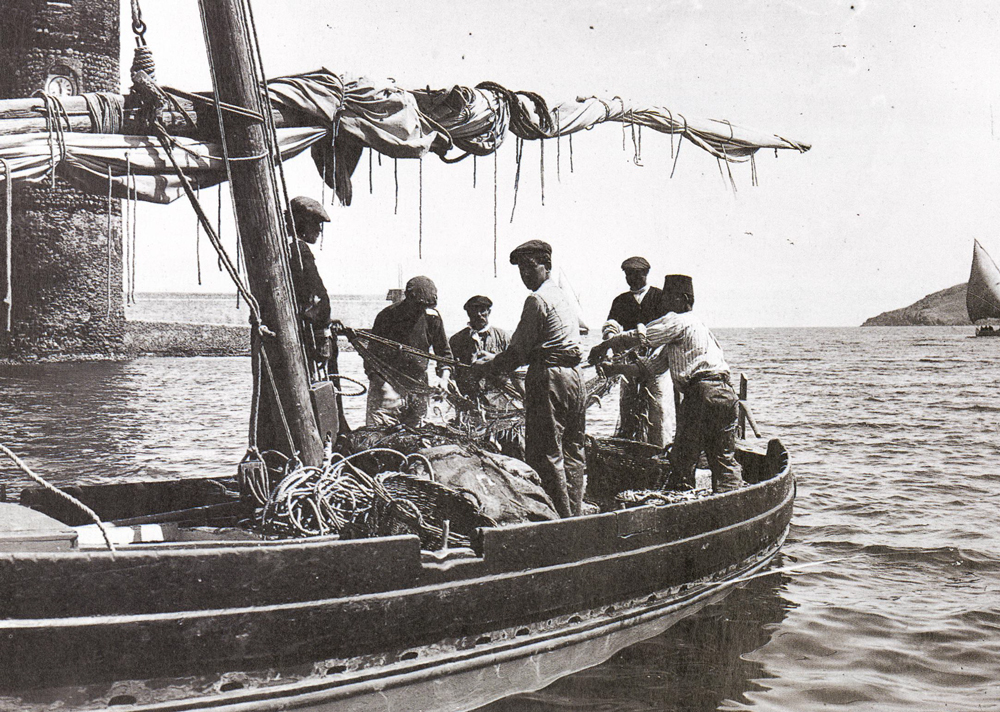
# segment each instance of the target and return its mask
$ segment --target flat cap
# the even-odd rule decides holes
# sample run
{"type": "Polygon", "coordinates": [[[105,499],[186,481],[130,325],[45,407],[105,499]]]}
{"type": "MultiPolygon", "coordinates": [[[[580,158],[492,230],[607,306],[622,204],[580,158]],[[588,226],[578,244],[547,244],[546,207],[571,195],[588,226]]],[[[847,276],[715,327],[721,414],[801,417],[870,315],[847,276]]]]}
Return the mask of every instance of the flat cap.
{"type": "Polygon", "coordinates": [[[625,260],[621,265],[621,270],[637,270],[650,271],[650,263],[644,258],[640,256],[634,256],[625,260]]]}
{"type": "Polygon", "coordinates": [[[510,254],[510,264],[514,265],[518,264],[518,261],[522,256],[532,254],[543,254],[551,258],[552,249],[550,244],[541,240],[534,239],[526,242],[515,248],[510,254]]]}
{"type": "Polygon", "coordinates": [[[663,293],[675,293],[687,294],[693,297],[693,282],[690,276],[678,274],[666,275],[664,282],[663,293]]]}
{"type": "Polygon", "coordinates": [[[304,196],[298,196],[290,200],[290,208],[293,219],[297,221],[301,218],[310,218],[318,220],[321,222],[330,222],[330,217],[320,202],[310,197],[304,196]]]}
{"type": "Polygon", "coordinates": [[[489,297],[482,295],[476,295],[468,299],[463,308],[467,311],[469,311],[474,308],[490,308],[494,305],[492,301],[489,297]]]}
{"type": "Polygon", "coordinates": [[[437,302],[437,291],[436,286],[430,278],[425,276],[415,276],[408,281],[405,288],[405,295],[408,297],[428,306],[436,306],[437,302]]]}

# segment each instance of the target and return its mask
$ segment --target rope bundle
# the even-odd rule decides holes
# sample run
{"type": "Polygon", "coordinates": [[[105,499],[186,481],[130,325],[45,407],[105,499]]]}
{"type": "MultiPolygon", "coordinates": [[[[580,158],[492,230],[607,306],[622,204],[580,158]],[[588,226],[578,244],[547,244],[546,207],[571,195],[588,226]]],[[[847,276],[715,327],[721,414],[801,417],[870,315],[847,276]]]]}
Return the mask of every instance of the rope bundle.
{"type": "Polygon", "coordinates": [[[429,549],[447,546],[470,546],[472,533],[479,526],[496,524],[480,513],[480,504],[470,494],[433,482],[432,466],[421,454],[406,455],[390,448],[370,448],[348,456],[337,454],[323,467],[306,467],[294,460],[288,460],[277,470],[283,475],[270,494],[263,496],[267,485],[248,477],[248,490],[261,507],[258,525],[269,535],[288,537],[304,537],[337,534],[345,538],[361,538],[413,532],[420,537],[422,546],[429,549]],[[400,471],[382,472],[372,476],[352,461],[374,455],[388,455],[398,459],[400,471]]]}

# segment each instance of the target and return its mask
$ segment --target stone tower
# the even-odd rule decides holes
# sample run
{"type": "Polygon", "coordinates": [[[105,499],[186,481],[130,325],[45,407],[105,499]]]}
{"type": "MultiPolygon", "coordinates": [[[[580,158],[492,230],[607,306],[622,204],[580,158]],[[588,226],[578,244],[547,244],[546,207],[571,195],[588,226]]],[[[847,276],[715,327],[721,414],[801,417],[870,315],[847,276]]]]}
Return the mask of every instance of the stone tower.
{"type": "MultiPolygon", "coordinates": [[[[120,202],[84,194],[58,180],[54,189],[48,179],[42,184],[16,184],[13,205],[11,333],[0,333],[0,356],[33,358],[37,356],[104,357],[121,354],[124,334],[120,202]]],[[[95,91],[120,92],[120,7],[119,0],[0,0],[0,98],[28,97],[41,90],[51,94],[69,95],[95,91]]]]}

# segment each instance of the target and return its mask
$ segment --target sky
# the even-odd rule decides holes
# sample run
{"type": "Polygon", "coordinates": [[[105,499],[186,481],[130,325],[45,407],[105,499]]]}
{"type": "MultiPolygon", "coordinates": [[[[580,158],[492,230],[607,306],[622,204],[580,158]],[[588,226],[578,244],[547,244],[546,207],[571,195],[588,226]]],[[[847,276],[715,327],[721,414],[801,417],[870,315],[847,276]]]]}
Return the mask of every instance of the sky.
{"type": "MultiPolygon", "coordinates": [[[[515,156],[512,136],[497,153],[498,259],[494,278],[493,157],[447,165],[432,155],[420,161],[400,160],[397,210],[392,160],[361,161],[354,175],[355,200],[350,207],[334,206],[316,260],[331,294],[378,294],[419,273],[435,279],[448,332],[465,325],[461,304],[472,294],[483,293],[495,300],[493,322],[513,328],[527,292],[506,257],[514,246],[535,237],[552,243],[554,263],[578,292],[586,322],[599,327],[615,294],[627,290],[619,264],[630,255],[643,255],[653,264],[649,282],[659,284],[666,273],[688,273],[695,279],[696,310],[711,327],[850,326],[968,279],[974,237],[1000,259],[1000,142],[997,137],[1000,5],[988,0],[947,2],[659,0],[648,2],[590,0],[552,1],[253,0],[266,75],[294,74],[322,67],[353,75],[393,78],[403,88],[470,86],[489,79],[512,89],[537,91],[553,103],[578,96],[620,96],[696,117],[720,119],[813,145],[809,153],[761,151],[756,160],[759,184],[752,187],[749,163],[732,166],[737,191],[721,175],[715,158],[687,143],[671,179],[671,138],[643,130],[640,166],[619,124],[608,123],[574,136],[571,174],[567,141],[546,141],[544,206],[541,192],[539,143],[526,141],[513,219],[515,156]],[[423,258],[417,256],[422,211],[423,258]]],[[[179,202],[169,207],[142,205],[138,211],[137,291],[233,291],[201,235],[202,285],[197,282],[196,221],[190,206],[179,202]]],[[[211,87],[197,7],[193,0],[143,0],[142,9],[160,83],[200,91],[211,87]]],[[[286,164],[290,192],[331,200],[307,154],[286,164]]],[[[228,190],[223,189],[223,240],[235,245],[228,190]]],[[[132,62],[128,22],[123,20],[123,69],[132,62]]],[[[211,188],[202,195],[212,215],[219,193],[211,188]]]]}

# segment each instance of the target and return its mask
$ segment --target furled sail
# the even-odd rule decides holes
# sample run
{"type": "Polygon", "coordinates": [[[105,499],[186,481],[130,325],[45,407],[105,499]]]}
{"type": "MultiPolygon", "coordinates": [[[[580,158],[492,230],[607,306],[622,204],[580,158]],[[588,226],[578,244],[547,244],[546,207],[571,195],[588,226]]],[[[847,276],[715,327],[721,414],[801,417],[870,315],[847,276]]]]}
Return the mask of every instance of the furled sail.
{"type": "Polygon", "coordinates": [[[969,318],[973,323],[983,319],[1000,319],[1000,269],[977,240],[974,244],[973,258],[967,293],[967,307],[969,318]]]}
{"type": "MultiPolygon", "coordinates": [[[[617,122],[681,137],[726,163],[748,161],[759,149],[809,150],[806,143],[740,128],[727,121],[687,117],[661,106],[590,96],[553,104],[534,92],[509,90],[493,82],[435,90],[405,90],[394,83],[322,70],[268,80],[267,88],[283,160],[309,147],[319,172],[345,205],[351,202],[351,176],[365,147],[393,158],[417,158],[433,153],[450,163],[469,155],[486,155],[495,151],[509,133],[521,140],[551,139],[570,135],[605,122],[617,122]]],[[[105,196],[110,181],[113,196],[165,203],[182,195],[176,171],[156,139],[148,136],[124,96],[106,95],[60,98],[45,95],[40,99],[0,101],[0,157],[10,166],[12,179],[41,180],[56,172],[80,189],[105,196]]],[[[195,186],[211,185],[227,179],[211,97],[165,88],[173,103],[162,110],[161,122],[173,136],[174,153],[195,186]]]]}

